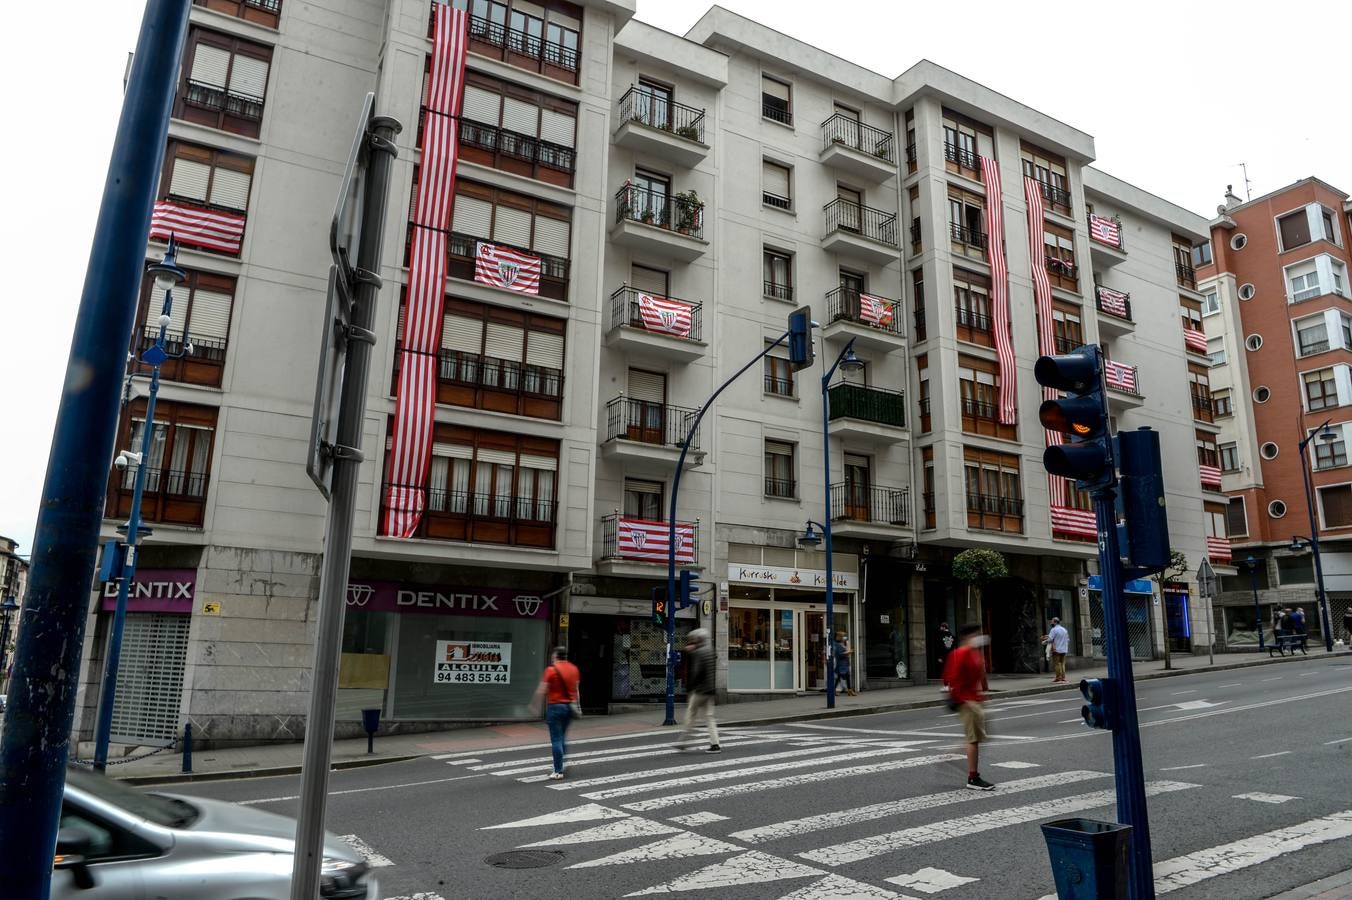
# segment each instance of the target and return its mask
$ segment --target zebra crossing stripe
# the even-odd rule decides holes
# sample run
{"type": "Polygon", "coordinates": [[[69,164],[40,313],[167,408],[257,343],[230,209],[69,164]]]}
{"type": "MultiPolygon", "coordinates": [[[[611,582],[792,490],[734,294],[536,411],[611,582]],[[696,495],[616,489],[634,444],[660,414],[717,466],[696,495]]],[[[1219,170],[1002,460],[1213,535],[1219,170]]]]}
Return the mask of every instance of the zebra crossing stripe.
{"type": "MultiPolygon", "coordinates": [[[[867,859],[904,848],[925,845],[1009,826],[1047,819],[1104,806],[1112,806],[1116,801],[1115,791],[1105,790],[1081,795],[1053,799],[1034,804],[991,811],[890,832],[821,848],[798,854],[800,858],[830,866],[838,866],[867,859]]],[[[1200,787],[1200,785],[1179,782],[1160,781],[1148,783],[1145,788],[1146,797],[1200,787]]]]}
{"type": "Polygon", "coordinates": [[[366,861],[371,868],[387,867],[395,865],[389,858],[378,852],[356,834],[340,835],[338,839],[344,842],[366,861]]]}
{"type": "Polygon", "coordinates": [[[826,871],[758,851],[750,851],[690,873],[668,882],[630,893],[624,897],[714,889],[739,887],[743,885],[828,875],[826,871]]]}
{"type": "Polygon", "coordinates": [[[782,759],[799,758],[821,754],[821,747],[787,751],[739,758],[700,759],[700,762],[645,771],[641,770],[560,783],[550,786],[560,790],[573,789],[583,789],[608,784],[694,772],[703,772],[715,769],[782,759]]]}
{"type": "Polygon", "coordinates": [[[942,869],[927,867],[912,873],[885,879],[888,883],[913,888],[927,894],[938,893],[965,884],[978,882],[979,878],[960,876],[942,869]]]}
{"type": "Polygon", "coordinates": [[[833,873],[821,879],[783,896],[778,900],[917,900],[915,898],[851,879],[833,873]]]}
{"type": "MultiPolygon", "coordinates": [[[[672,742],[663,742],[656,744],[569,753],[566,760],[569,766],[619,761],[674,754],[672,742]]],[[[488,763],[472,767],[474,771],[485,771],[495,775],[508,776],[543,769],[552,770],[552,755],[488,763]]],[[[735,738],[725,742],[731,746],[745,746],[772,742],[780,739],[771,736],[753,740],[735,738]]]]}
{"type": "Polygon", "coordinates": [[[619,810],[608,808],[595,803],[591,803],[570,809],[492,826],[483,826],[478,830],[490,830],[564,824],[572,824],[580,822],[629,817],[629,813],[619,810]]]}
{"type": "Polygon", "coordinates": [[[530,848],[577,844],[628,839],[639,837],[653,837],[681,833],[682,829],[656,821],[637,817],[628,817],[580,831],[540,841],[519,845],[519,848],[530,848]]]}
{"type": "MultiPolygon", "coordinates": [[[[729,797],[735,795],[823,782],[828,780],[962,760],[964,756],[952,753],[918,757],[910,757],[878,763],[816,771],[760,781],[728,785],[653,798],[622,804],[625,809],[636,811],[646,811],[664,808],[675,805],[729,797]]],[[[595,799],[590,795],[582,795],[589,799],[595,799]]]]}
{"type": "Polygon", "coordinates": [[[690,832],[686,832],[659,841],[597,859],[578,863],[567,868],[574,869],[694,857],[735,853],[744,849],[738,846],[690,832]]]}
{"type": "Polygon", "coordinates": [[[1156,893],[1166,893],[1222,875],[1235,872],[1311,846],[1352,836],[1352,809],[1337,813],[1156,863],[1154,869],[1156,893]]]}
{"type": "Polygon", "coordinates": [[[1077,770],[1053,775],[1042,775],[1001,783],[996,792],[974,792],[964,788],[907,798],[770,824],[733,833],[730,838],[754,844],[831,828],[847,826],[922,810],[981,800],[988,800],[1009,794],[1057,787],[1110,776],[1105,773],[1077,770]]]}

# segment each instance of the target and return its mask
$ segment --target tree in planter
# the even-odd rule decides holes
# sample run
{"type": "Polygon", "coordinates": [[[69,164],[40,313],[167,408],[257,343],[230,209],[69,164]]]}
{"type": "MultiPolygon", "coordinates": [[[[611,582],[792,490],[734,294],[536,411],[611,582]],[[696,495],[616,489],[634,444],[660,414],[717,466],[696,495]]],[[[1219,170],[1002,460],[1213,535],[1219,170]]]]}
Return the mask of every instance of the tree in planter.
{"type": "Polygon", "coordinates": [[[1008,577],[1008,569],[1005,559],[998,551],[982,548],[970,548],[955,555],[952,564],[952,572],[955,578],[967,585],[969,594],[974,590],[978,599],[982,597],[982,589],[992,580],[1008,577]]]}
{"type": "Polygon", "coordinates": [[[1171,661],[1170,642],[1168,630],[1168,608],[1164,593],[1165,584],[1177,577],[1184,575],[1188,572],[1188,562],[1186,557],[1181,551],[1171,550],[1169,563],[1167,567],[1155,575],[1154,579],[1157,585],[1164,617],[1163,627],[1164,635],[1164,669],[1172,669],[1171,661]]]}

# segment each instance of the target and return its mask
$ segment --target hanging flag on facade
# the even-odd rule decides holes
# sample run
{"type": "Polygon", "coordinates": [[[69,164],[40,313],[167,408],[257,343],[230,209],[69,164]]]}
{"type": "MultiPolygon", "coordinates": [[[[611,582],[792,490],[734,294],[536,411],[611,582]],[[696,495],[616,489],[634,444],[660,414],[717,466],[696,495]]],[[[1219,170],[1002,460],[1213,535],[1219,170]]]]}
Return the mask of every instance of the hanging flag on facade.
{"type": "MultiPolygon", "coordinates": [[[[1044,207],[1042,186],[1035,178],[1024,176],[1031,269],[1038,326],[1039,350],[1042,355],[1056,355],[1052,290],[1046,266],[1044,207]]],[[[1083,524],[1074,514],[1082,512],[1068,507],[1068,491],[1065,480],[1059,476],[1049,474],[1048,479],[1053,531],[1084,536],[1083,524]],[[1069,511],[1058,519],[1057,509],[1069,511]],[[1073,528],[1068,523],[1081,522],[1073,528]]],[[[1063,436],[1058,430],[1044,430],[1047,446],[1063,444],[1063,436]]],[[[1056,399],[1058,391],[1044,387],[1044,399],[1056,399]]],[[[1089,513],[1089,535],[1096,534],[1093,516],[1089,513]]]]}
{"type": "Polygon", "coordinates": [[[1200,482],[1202,486],[1220,490],[1222,483],[1222,473],[1219,467],[1202,464],[1199,467],[1200,482]]]}
{"type": "Polygon", "coordinates": [[[894,304],[883,298],[868,294],[859,293],[859,314],[861,321],[883,328],[892,328],[894,321],[894,304]]]}
{"type": "Polygon", "coordinates": [[[1186,348],[1191,351],[1201,354],[1206,354],[1208,351],[1206,335],[1202,330],[1184,327],[1184,335],[1186,348]]]}
{"type": "Polygon", "coordinates": [[[1105,312],[1126,319],[1130,320],[1129,294],[1111,289],[1100,285],[1096,287],[1099,308],[1105,312]]]}
{"type": "Polygon", "coordinates": [[[640,292],[637,296],[637,304],[641,320],[645,330],[667,334],[686,339],[691,338],[693,317],[692,308],[689,304],[640,292]]]}
{"type": "Polygon", "coordinates": [[[1135,367],[1111,361],[1104,361],[1105,379],[1107,386],[1134,394],[1138,393],[1137,374],[1135,367]]]}
{"type": "MultiPolygon", "coordinates": [[[[618,518],[617,523],[617,555],[622,558],[654,562],[667,562],[669,553],[670,523],[633,518],[618,518]]],[[[695,563],[695,524],[677,522],[676,527],[676,563],[695,563]]]]}
{"type": "Polygon", "coordinates": [[[1229,537],[1208,537],[1207,542],[1208,556],[1213,561],[1227,563],[1232,560],[1232,551],[1229,537]]]}
{"type": "Polygon", "coordinates": [[[986,248],[987,260],[991,269],[990,296],[994,337],[1000,376],[998,420],[1000,424],[1011,425],[1017,423],[1017,398],[1014,351],[1012,347],[1008,293],[1008,273],[1004,250],[1003,217],[1003,196],[997,162],[990,157],[980,157],[982,178],[985,189],[988,238],[986,248]]]}
{"type": "Polygon", "coordinates": [[[1095,515],[1093,511],[1058,505],[1052,505],[1050,512],[1051,524],[1054,532],[1067,534],[1083,537],[1097,537],[1097,528],[1095,515]]]}
{"type": "Polygon", "coordinates": [[[160,200],[154,207],[148,239],[169,241],[171,233],[180,244],[233,254],[239,253],[246,220],[244,215],[197,207],[171,200],[160,200]]]}
{"type": "Polygon", "coordinates": [[[1091,214],[1089,214],[1089,235],[1091,239],[1120,249],[1122,245],[1121,225],[1117,219],[1091,214]]]}
{"type": "Polygon", "coordinates": [[[477,242],[474,281],[524,294],[538,294],[542,266],[540,257],[487,242],[477,242]]]}

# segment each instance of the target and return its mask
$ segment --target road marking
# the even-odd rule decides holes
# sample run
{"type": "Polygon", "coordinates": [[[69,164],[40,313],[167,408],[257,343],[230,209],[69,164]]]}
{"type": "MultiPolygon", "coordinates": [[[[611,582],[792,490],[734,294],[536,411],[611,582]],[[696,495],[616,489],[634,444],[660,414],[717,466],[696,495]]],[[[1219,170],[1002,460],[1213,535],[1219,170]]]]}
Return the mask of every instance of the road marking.
{"type": "Polygon", "coordinates": [[[1308,847],[1352,836],[1352,809],[1170,859],[1155,864],[1154,870],[1157,893],[1164,893],[1195,884],[1214,877],[1238,871],[1308,847]]]}
{"type": "MultiPolygon", "coordinates": [[[[991,811],[890,832],[829,846],[798,854],[800,858],[830,866],[839,866],[868,859],[905,848],[930,844],[1004,827],[1046,819],[1114,804],[1116,800],[1115,790],[1106,790],[1049,800],[1034,804],[991,811]]],[[[1199,785],[1177,782],[1160,781],[1146,783],[1145,792],[1148,796],[1200,787],[1199,785]]]]}
{"type": "Polygon", "coordinates": [[[1024,769],[1041,767],[1040,764],[1016,761],[1005,761],[1007,762],[991,763],[992,767],[1011,769],[1024,769]]]}
{"type": "MultiPolygon", "coordinates": [[[[634,811],[647,811],[675,805],[724,798],[735,795],[809,784],[816,784],[827,780],[962,760],[965,756],[950,753],[921,757],[909,757],[886,762],[823,770],[761,781],[727,785],[680,794],[675,794],[622,804],[624,808],[634,811]]],[[[589,795],[582,795],[593,800],[589,795]]]]}
{"type": "Polygon", "coordinates": [[[1242,683],[1237,682],[1233,683],[1229,683],[1218,685],[1218,688],[1224,688],[1229,687],[1242,686],[1242,683]]]}
{"type": "MultiPolygon", "coordinates": [[[[567,759],[568,766],[601,763],[659,756],[673,756],[676,752],[673,742],[637,747],[587,751],[575,754],[569,752],[567,759]]],[[[474,766],[473,771],[485,771],[495,775],[508,776],[538,770],[552,770],[552,755],[507,761],[501,761],[474,766]]],[[[778,736],[754,740],[733,738],[726,741],[726,745],[739,747],[778,741],[778,736]]]]}
{"type": "Polygon", "coordinates": [[[393,861],[376,851],[356,834],[340,835],[339,840],[343,841],[368,863],[372,868],[393,866],[393,861]]]}
{"type": "Polygon", "coordinates": [[[927,867],[912,873],[884,879],[889,883],[914,889],[927,894],[934,894],[951,888],[978,881],[977,878],[960,876],[945,870],[927,867]]]}
{"type": "Polygon", "coordinates": [[[777,900],[916,900],[914,898],[861,882],[834,873],[781,897],[777,900]]]}
{"type": "MultiPolygon", "coordinates": [[[[451,759],[447,760],[447,765],[469,765],[481,762],[478,758],[474,758],[457,759],[451,759]]],[[[431,758],[436,759],[446,760],[447,758],[443,756],[437,756],[431,758]]]]}
{"type": "Polygon", "coordinates": [[[1325,746],[1337,744],[1352,741],[1352,736],[1336,739],[1331,741],[1325,742],[1325,746]]]}
{"type": "Polygon", "coordinates": [[[852,727],[812,724],[797,724],[793,727],[820,730],[849,732],[856,733],[890,735],[904,735],[906,732],[894,730],[878,729],[872,729],[852,727]]]}
{"type": "MultiPolygon", "coordinates": [[[[538,743],[526,744],[518,744],[508,747],[489,748],[454,752],[447,754],[441,754],[442,758],[457,758],[492,755],[530,750],[548,741],[548,733],[542,730],[538,743]]],[[[591,744],[612,741],[625,741],[658,736],[671,736],[672,732],[671,728],[665,728],[634,733],[575,739],[568,740],[569,746],[591,744]]]]}
{"type": "Polygon", "coordinates": [[[1310,677],[1320,673],[1317,672],[1307,672],[1303,673],[1300,673],[1298,677],[1310,677]]]}
{"type": "Polygon", "coordinates": [[[675,836],[600,858],[574,864],[568,867],[572,869],[686,858],[698,856],[716,855],[739,852],[744,849],[735,845],[690,832],[685,832],[675,836]]]}
{"type": "Polygon", "coordinates": [[[1352,686],[1330,689],[1306,694],[1296,697],[1287,697],[1243,705],[1207,710],[1184,716],[1178,716],[1139,723],[1141,728],[1184,722],[1212,716],[1230,714],[1278,705],[1286,705],[1298,700],[1303,701],[1352,691],[1352,686]]]}
{"type": "Polygon", "coordinates": [[[518,845],[519,848],[545,847],[628,839],[639,837],[653,837],[681,833],[681,829],[653,820],[636,817],[628,817],[572,833],[544,840],[518,845]]]}
{"type": "Polygon", "coordinates": [[[669,821],[688,826],[697,826],[726,820],[730,817],[711,812],[699,812],[691,814],[671,817],[669,821]]]}
{"type": "Polygon", "coordinates": [[[1284,795],[1259,792],[1254,792],[1237,795],[1234,795],[1233,799],[1238,799],[1249,800],[1271,804],[1280,804],[1301,798],[1284,795]]]}
{"type": "Polygon", "coordinates": [[[629,813],[591,803],[570,809],[492,826],[483,826],[478,830],[487,830],[541,826],[545,825],[568,824],[580,822],[629,817],[629,813]]]}
{"type": "MultiPolygon", "coordinates": [[[[475,774],[407,783],[341,790],[328,792],[328,796],[334,796],[366,792],[389,790],[410,787],[444,783],[474,778],[483,777],[479,774],[475,774]]],[[[237,801],[232,801],[239,805],[255,805],[300,799],[300,795],[283,796],[237,801]]]]}
{"type": "Polygon", "coordinates": [[[1174,704],[1168,706],[1182,711],[1188,711],[1212,708],[1223,705],[1226,701],[1215,703],[1202,699],[1201,700],[1185,701],[1174,704]]]}
{"type": "Polygon", "coordinates": [[[1276,676],[1273,677],[1261,679],[1262,682],[1269,682],[1273,681],[1282,680],[1283,676],[1276,676]]]}
{"type": "Polygon", "coordinates": [[[1198,693],[1198,690],[1189,690],[1185,691],[1174,692],[1170,695],[1178,696],[1198,693]]]}
{"type": "Polygon", "coordinates": [[[995,701],[997,705],[992,705],[988,710],[992,712],[1021,707],[1053,704],[1065,702],[1067,698],[1063,696],[1047,699],[1034,699],[1002,701],[995,701]]]}
{"type": "Polygon", "coordinates": [[[981,800],[988,800],[1008,794],[1052,788],[1099,778],[1109,778],[1109,774],[1087,771],[1072,771],[1063,773],[1035,776],[1001,784],[996,792],[976,792],[963,788],[926,795],[922,795],[765,825],[732,833],[731,838],[752,844],[885,818],[922,810],[981,800]]]}
{"type": "Polygon", "coordinates": [[[1192,765],[1187,765],[1161,768],[1160,771],[1180,771],[1192,769],[1203,768],[1208,764],[1190,764],[1192,765]]]}
{"type": "Polygon", "coordinates": [[[385,900],[445,900],[440,895],[433,892],[418,892],[411,895],[403,895],[395,897],[385,898],[385,900]]]}
{"type": "Polygon", "coordinates": [[[1272,753],[1257,755],[1250,757],[1251,760],[1266,759],[1290,754],[1294,751],[1286,750],[1288,751],[1281,751],[1272,753]]]}
{"type": "Polygon", "coordinates": [[[655,894],[738,887],[743,885],[827,875],[826,871],[757,851],[750,851],[690,873],[668,882],[624,895],[630,897],[655,894]]]}

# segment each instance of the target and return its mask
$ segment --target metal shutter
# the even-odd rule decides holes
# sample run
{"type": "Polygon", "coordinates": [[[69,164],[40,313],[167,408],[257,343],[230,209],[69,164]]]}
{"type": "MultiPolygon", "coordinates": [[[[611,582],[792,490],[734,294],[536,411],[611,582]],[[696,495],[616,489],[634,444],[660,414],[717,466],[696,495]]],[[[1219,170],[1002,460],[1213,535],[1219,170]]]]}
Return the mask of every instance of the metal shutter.
{"type": "Polygon", "coordinates": [[[531,331],[528,335],[525,361],[527,365],[537,366],[554,369],[561,369],[563,365],[564,335],[537,331],[531,331]]]}
{"type": "Polygon", "coordinates": [[[516,452],[491,449],[479,448],[478,453],[478,461],[481,463],[488,463],[513,467],[517,464],[517,457],[516,452]]]}
{"type": "Polygon", "coordinates": [[[541,109],[540,139],[569,147],[574,147],[576,126],[575,117],[547,109],[541,109]]]}
{"type": "Polygon", "coordinates": [[[540,253],[565,259],[569,257],[570,231],[570,222],[538,215],[535,218],[535,237],[532,249],[540,253]]]}
{"type": "Polygon", "coordinates": [[[117,743],[141,744],[173,741],[182,727],[180,708],[190,621],[190,615],[166,613],[134,613],[127,616],[124,629],[121,663],[118,673],[112,719],[112,740],[117,743]]]}
{"type": "Polygon", "coordinates": [[[503,97],[502,128],[533,137],[537,135],[539,126],[539,107],[511,97],[503,97]]]}
{"type": "Polygon", "coordinates": [[[489,237],[492,218],[493,205],[481,199],[461,194],[456,194],[453,216],[453,231],[476,237],[485,238],[489,237]]]}
{"type": "Polygon", "coordinates": [[[169,192],[174,195],[206,202],[207,188],[211,172],[211,166],[194,160],[179,157],[174,160],[169,192]]]}
{"type": "Polygon", "coordinates": [[[441,343],[442,349],[458,351],[477,355],[482,352],[484,324],[482,320],[448,313],[443,319],[442,338],[441,343]]]}
{"type": "Polygon", "coordinates": [[[230,76],[229,90],[234,93],[261,100],[265,95],[265,91],[269,68],[269,62],[257,58],[236,54],[230,76]]]}
{"type": "Polygon", "coordinates": [[[531,214],[527,211],[505,206],[497,206],[492,240],[524,248],[530,246],[531,214]]]}
{"type": "Polygon", "coordinates": [[[778,99],[787,103],[790,98],[790,89],[789,85],[768,77],[763,75],[762,84],[762,93],[778,99]]]}
{"type": "Polygon", "coordinates": [[[198,338],[223,341],[227,338],[232,302],[232,297],[228,294],[198,289],[193,295],[189,333],[192,338],[198,338]]]}
{"type": "MultiPolygon", "coordinates": [[[[188,306],[186,292],[179,292],[170,311],[170,322],[167,328],[167,333],[171,335],[183,335],[188,306]]],[[[158,335],[158,317],[162,313],[164,297],[161,292],[152,287],[151,296],[146,322],[146,331],[151,334],[158,335]]]]}
{"type": "Polygon", "coordinates": [[[236,210],[246,211],[251,178],[249,174],[217,166],[214,173],[209,201],[213,204],[236,210]]]}
{"type": "Polygon", "coordinates": [[[434,443],[432,449],[432,455],[446,458],[468,460],[473,458],[473,450],[472,446],[468,445],[444,443],[434,443]]]}
{"type": "Polygon", "coordinates": [[[227,84],[227,72],[231,57],[230,51],[204,43],[198,43],[195,48],[190,80],[224,90],[227,84]]]}
{"type": "Polygon", "coordinates": [[[512,362],[522,362],[524,333],[522,328],[503,324],[491,322],[487,324],[484,355],[512,362]]]}
{"type": "Polygon", "coordinates": [[[663,374],[631,369],[628,372],[628,396],[633,399],[655,403],[665,403],[665,386],[666,376],[663,374]]]}
{"type": "Polygon", "coordinates": [[[550,457],[546,457],[522,454],[519,460],[521,467],[547,471],[556,471],[558,466],[557,459],[550,457]]]}
{"type": "Polygon", "coordinates": [[[658,296],[666,296],[667,292],[668,273],[638,265],[632,265],[630,283],[635,289],[658,296]]]}
{"type": "Polygon", "coordinates": [[[464,118],[490,125],[498,125],[501,100],[500,95],[472,85],[466,85],[464,90],[462,112],[464,118]]]}
{"type": "Polygon", "coordinates": [[[763,191],[776,196],[786,198],[790,197],[790,172],[786,167],[767,161],[763,161],[763,191]]]}

